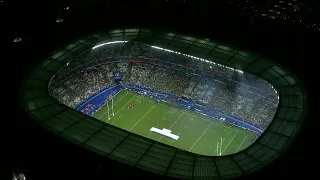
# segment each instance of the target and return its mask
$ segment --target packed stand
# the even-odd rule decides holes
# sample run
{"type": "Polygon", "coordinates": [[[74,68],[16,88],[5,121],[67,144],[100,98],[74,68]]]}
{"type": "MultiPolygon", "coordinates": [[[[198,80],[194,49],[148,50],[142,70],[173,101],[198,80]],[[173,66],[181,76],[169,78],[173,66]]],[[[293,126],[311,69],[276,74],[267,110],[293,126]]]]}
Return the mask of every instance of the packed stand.
{"type": "MultiPolygon", "coordinates": [[[[203,75],[203,69],[198,70],[190,69],[182,71],[178,65],[170,62],[179,62],[187,58],[169,52],[165,52],[140,43],[129,42],[120,44],[112,44],[86,52],[76,58],[69,63],[58,72],[49,85],[50,94],[62,103],[73,108],[96,92],[104,88],[116,85],[113,79],[113,72],[118,71],[122,73],[122,84],[135,84],[155,89],[164,92],[193,99],[209,108],[214,108],[241,118],[256,124],[262,129],[266,129],[275,114],[278,103],[272,100],[276,99],[277,95],[270,85],[263,80],[258,79],[250,75],[238,73],[220,66],[214,65],[210,66],[210,71],[203,75]],[[131,60],[153,59],[147,63],[123,62],[122,59],[131,60]],[[112,63],[117,60],[119,63],[112,63]]],[[[191,63],[187,66],[193,67],[196,63],[198,68],[205,68],[203,62],[196,62],[188,58],[191,63]]]]}

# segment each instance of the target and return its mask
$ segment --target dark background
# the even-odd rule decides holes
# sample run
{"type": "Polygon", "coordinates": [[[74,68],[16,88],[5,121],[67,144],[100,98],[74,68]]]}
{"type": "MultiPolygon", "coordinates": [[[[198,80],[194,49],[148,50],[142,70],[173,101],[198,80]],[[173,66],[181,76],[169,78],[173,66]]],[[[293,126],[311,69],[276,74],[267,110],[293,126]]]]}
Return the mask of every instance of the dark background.
{"type": "Polygon", "coordinates": [[[320,30],[307,28],[306,25],[264,18],[230,5],[222,0],[187,0],[187,3],[182,0],[152,0],[148,1],[134,0],[84,0],[32,1],[4,0],[0,5],[0,35],[2,70],[0,74],[1,84],[3,116],[1,118],[1,149],[6,150],[0,154],[1,162],[0,174],[5,176],[1,179],[12,178],[11,169],[23,171],[28,179],[114,179],[118,176],[125,176],[130,175],[153,178],[160,178],[152,174],[101,157],[86,150],[81,149],[65,140],[57,137],[44,129],[42,129],[23,113],[18,100],[20,84],[25,74],[35,65],[56,49],[82,36],[91,34],[100,30],[110,28],[141,27],[162,28],[192,35],[206,37],[233,45],[237,47],[251,50],[273,59],[293,71],[304,84],[308,90],[309,98],[309,114],[296,141],[292,144],[284,155],[264,169],[241,179],[275,179],[298,178],[308,179],[317,175],[318,144],[317,131],[319,118],[313,111],[317,106],[316,97],[319,78],[317,65],[318,60],[320,30]],[[16,33],[24,40],[19,43],[13,43],[16,33]],[[55,22],[58,16],[58,12],[64,21],[59,24],[55,22]],[[71,5],[69,11],[62,8],[71,5]]]}

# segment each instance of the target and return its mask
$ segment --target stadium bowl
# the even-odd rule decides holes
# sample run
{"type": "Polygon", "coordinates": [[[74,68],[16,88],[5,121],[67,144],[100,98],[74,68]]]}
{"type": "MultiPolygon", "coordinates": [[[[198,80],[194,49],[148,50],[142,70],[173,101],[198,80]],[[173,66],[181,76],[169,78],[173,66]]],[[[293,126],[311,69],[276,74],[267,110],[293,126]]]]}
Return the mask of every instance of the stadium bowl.
{"type": "Polygon", "coordinates": [[[307,94],[303,85],[300,81],[292,72],[273,61],[250,52],[229,47],[224,55],[211,53],[204,56],[203,49],[208,49],[210,53],[214,48],[222,44],[206,39],[201,39],[169,32],[161,32],[151,29],[118,29],[101,32],[78,40],[56,51],[31,71],[23,84],[21,97],[25,111],[38,123],[45,128],[77,145],[112,159],[149,171],[166,176],[189,179],[199,179],[206,178],[227,179],[242,176],[258,170],[277,159],[288,147],[297,135],[301,125],[307,114],[307,94]],[[85,51],[101,43],[115,41],[131,41],[131,40],[180,52],[212,61],[250,73],[260,77],[270,83],[279,93],[279,104],[274,119],[262,135],[250,146],[242,151],[226,156],[204,156],[181,150],[143,137],[96,120],[58,102],[48,94],[48,85],[54,74],[71,60],[85,51]],[[100,136],[104,141],[93,141],[92,137],[98,134],[102,131],[109,132],[100,136]],[[69,118],[68,122],[64,121],[69,118]]]}

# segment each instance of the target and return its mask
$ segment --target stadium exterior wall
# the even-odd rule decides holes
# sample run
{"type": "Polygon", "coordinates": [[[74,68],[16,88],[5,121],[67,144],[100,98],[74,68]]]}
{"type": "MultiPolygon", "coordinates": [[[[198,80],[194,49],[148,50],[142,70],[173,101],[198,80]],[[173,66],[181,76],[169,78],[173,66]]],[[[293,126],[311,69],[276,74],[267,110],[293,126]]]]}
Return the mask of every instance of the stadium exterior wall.
{"type": "Polygon", "coordinates": [[[298,133],[302,123],[307,115],[307,94],[303,85],[290,71],[273,61],[243,50],[233,48],[227,45],[206,39],[197,38],[155,29],[117,29],[98,33],[69,44],[53,53],[27,75],[21,91],[22,106],[29,115],[40,125],[58,135],[78,145],[112,159],[149,171],[167,176],[189,179],[228,179],[249,174],[262,168],[276,159],[285,151],[298,133]],[[265,132],[248,148],[235,154],[219,157],[201,156],[159,143],[106,124],[59,103],[48,94],[48,83],[54,74],[76,56],[102,42],[113,41],[117,40],[133,40],[203,58],[222,64],[237,68],[263,78],[275,87],[280,95],[279,105],[274,119],[265,132]],[[226,49],[219,52],[214,50],[219,48],[226,49]]]}

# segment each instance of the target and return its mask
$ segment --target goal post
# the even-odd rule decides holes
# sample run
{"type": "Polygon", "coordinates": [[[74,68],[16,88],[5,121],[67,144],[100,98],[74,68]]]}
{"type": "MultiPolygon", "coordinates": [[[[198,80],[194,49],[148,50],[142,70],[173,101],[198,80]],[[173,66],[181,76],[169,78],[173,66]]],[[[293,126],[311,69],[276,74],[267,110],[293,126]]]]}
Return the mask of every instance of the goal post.
{"type": "Polygon", "coordinates": [[[112,112],[112,116],[115,116],[114,111],[114,105],[113,96],[111,95],[110,94],[111,98],[110,96],[111,100],[111,106],[112,112]]]}
{"type": "Polygon", "coordinates": [[[107,106],[108,120],[112,119],[110,118],[109,107],[109,100],[107,100],[107,106]]]}
{"type": "Polygon", "coordinates": [[[109,95],[109,97],[106,103],[107,103],[107,106],[108,120],[112,119],[110,118],[114,116],[115,116],[114,109],[113,96],[111,95],[109,95]]]}
{"type": "Polygon", "coordinates": [[[222,147],[222,143],[223,141],[221,136],[220,141],[220,150],[219,154],[221,157],[222,151],[221,153],[222,147]]]}

